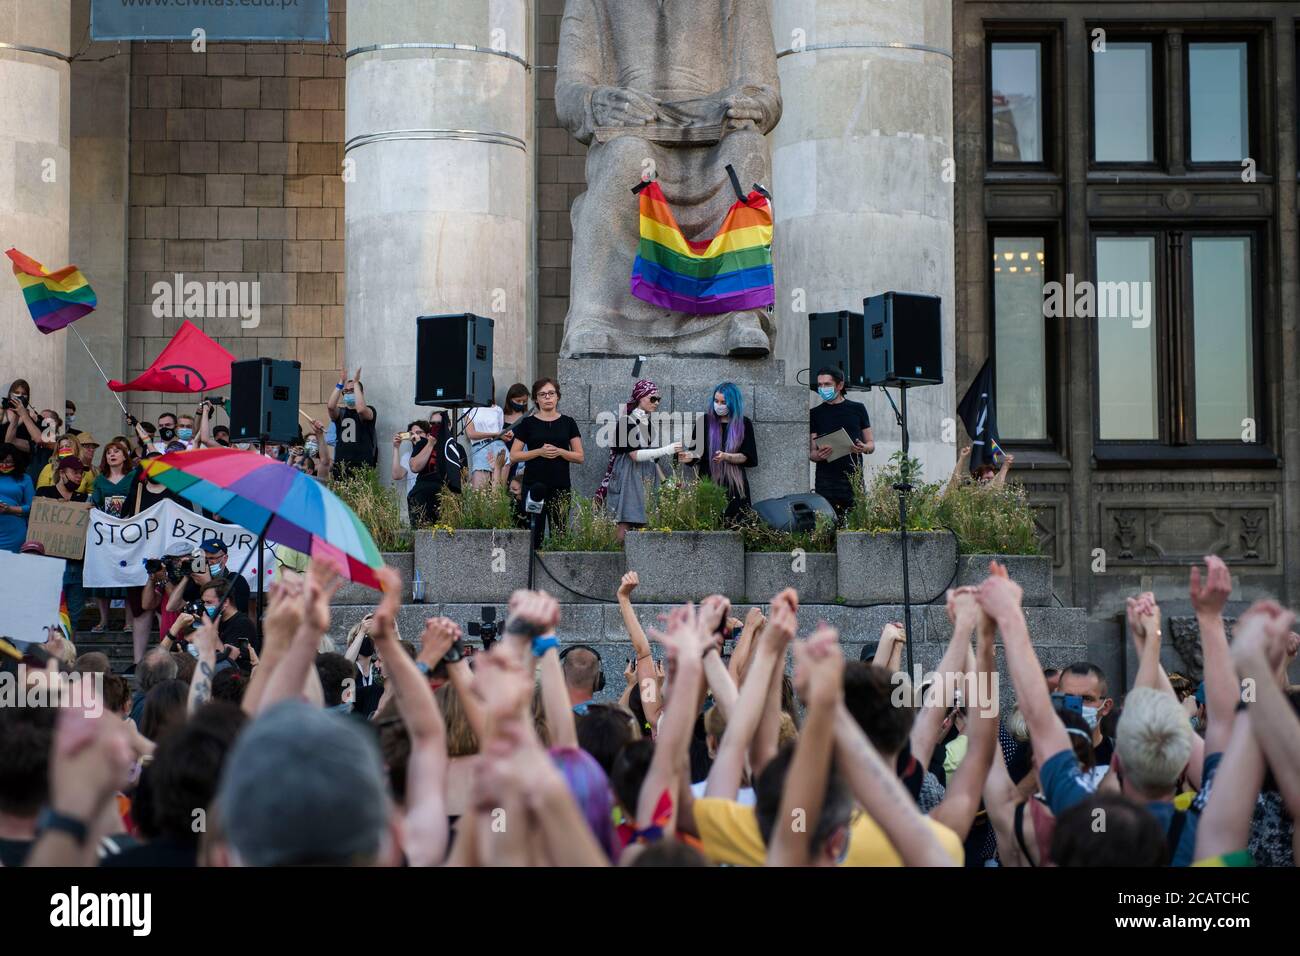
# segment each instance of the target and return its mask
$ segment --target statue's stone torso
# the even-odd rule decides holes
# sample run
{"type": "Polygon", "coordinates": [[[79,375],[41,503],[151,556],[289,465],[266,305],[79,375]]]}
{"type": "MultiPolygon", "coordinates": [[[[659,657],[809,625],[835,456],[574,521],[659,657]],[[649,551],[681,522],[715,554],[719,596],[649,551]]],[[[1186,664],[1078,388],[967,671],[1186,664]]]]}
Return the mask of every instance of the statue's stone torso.
{"type": "Polygon", "coordinates": [[[645,0],[598,0],[609,32],[617,85],[645,92],[665,101],[686,100],[715,94],[729,85],[730,62],[725,49],[731,3],[725,0],[645,0]],[[715,48],[721,42],[725,50],[715,48]]]}

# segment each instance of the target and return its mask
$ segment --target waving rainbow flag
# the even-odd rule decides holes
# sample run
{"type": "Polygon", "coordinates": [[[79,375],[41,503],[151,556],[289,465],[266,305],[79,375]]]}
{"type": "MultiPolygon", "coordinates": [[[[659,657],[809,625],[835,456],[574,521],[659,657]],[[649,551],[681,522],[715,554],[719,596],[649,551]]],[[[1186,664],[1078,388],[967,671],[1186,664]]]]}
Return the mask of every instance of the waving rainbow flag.
{"type": "Polygon", "coordinates": [[[769,198],[756,191],[732,205],[718,234],[710,241],[692,241],[685,238],[657,182],[651,182],[640,191],[640,242],[631,280],[631,293],[636,297],[666,309],[693,314],[715,314],[768,307],[774,304],[774,281],[771,248],[773,237],[773,218],[769,198]]]}
{"type": "Polygon", "coordinates": [[[45,335],[69,325],[95,309],[97,304],[95,293],[76,266],[68,266],[53,273],[48,272],[42,264],[15,249],[11,248],[5,253],[13,262],[13,270],[24,296],[29,312],[37,327],[45,335]]]}

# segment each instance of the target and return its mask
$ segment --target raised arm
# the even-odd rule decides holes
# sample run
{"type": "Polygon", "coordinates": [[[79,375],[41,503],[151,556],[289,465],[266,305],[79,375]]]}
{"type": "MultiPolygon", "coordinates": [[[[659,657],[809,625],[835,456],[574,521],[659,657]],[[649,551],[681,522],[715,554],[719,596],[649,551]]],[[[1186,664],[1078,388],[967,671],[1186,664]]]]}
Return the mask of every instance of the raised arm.
{"type": "Polygon", "coordinates": [[[630,597],[640,582],[637,573],[633,571],[623,574],[617,594],[618,604],[622,621],[631,641],[636,657],[635,667],[636,683],[647,723],[656,728],[662,707],[650,643],[635,613],[630,597]]]}
{"type": "Polygon", "coordinates": [[[324,562],[313,560],[309,566],[303,593],[303,610],[301,622],[286,653],[268,679],[258,710],[259,714],[280,701],[297,697],[302,691],[304,684],[312,670],[321,636],[328,631],[330,620],[329,604],[332,597],[342,584],[342,579],[334,568],[324,562]]]}
{"type": "Polygon", "coordinates": [[[1249,839],[1255,806],[1265,776],[1266,764],[1262,750],[1254,736],[1249,713],[1243,713],[1234,722],[1229,741],[1205,807],[1201,814],[1196,833],[1195,859],[1200,860],[1246,849],[1249,839]]]}
{"type": "Polygon", "coordinates": [[[787,643],[793,639],[797,625],[794,610],[783,594],[773,600],[771,617],[757,643],[747,669],[733,713],[728,718],[725,731],[707,779],[706,796],[735,799],[745,770],[746,756],[768,700],[769,685],[784,656],[787,643]]]}
{"type": "Polygon", "coordinates": [[[990,482],[990,487],[997,488],[1005,486],[1009,471],[1014,461],[1014,456],[1003,453],[1003,462],[999,470],[990,482]]]}
{"type": "Polygon", "coordinates": [[[977,601],[986,614],[996,622],[1003,638],[1004,652],[1021,711],[1025,717],[1038,767],[1059,752],[1072,749],[1064,726],[1052,704],[1041,665],[1032,645],[1021,605],[1022,590],[1006,574],[1005,567],[991,561],[991,576],[978,588],[977,601]]]}
{"type": "Polygon", "coordinates": [[[953,630],[948,646],[937,670],[938,688],[927,688],[910,737],[912,755],[923,767],[929,764],[934,747],[941,735],[944,718],[956,704],[956,700],[950,698],[950,690],[960,685],[968,654],[971,648],[970,639],[981,613],[975,598],[976,588],[963,587],[947,592],[947,611],[953,630]]]}
{"type": "Polygon", "coordinates": [[[192,639],[199,652],[197,669],[191,680],[187,700],[187,714],[191,715],[211,698],[212,682],[215,675],[216,657],[216,649],[219,642],[217,622],[210,618],[206,618],[193,635],[192,639]]]}
{"type": "Polygon", "coordinates": [[[844,660],[838,641],[838,632],[824,624],[806,641],[794,644],[796,689],[806,706],[806,716],[785,781],[779,813],[769,841],[767,861],[770,866],[805,866],[811,863],[812,834],[816,831],[825,799],[832,765],[836,712],[843,702],[843,680],[844,660]],[[794,825],[797,820],[805,825],[794,825]]]}
{"type": "Polygon", "coordinates": [[[1295,619],[1295,613],[1285,610],[1273,602],[1257,602],[1236,624],[1232,649],[1234,662],[1243,682],[1243,696],[1249,701],[1248,691],[1256,698],[1249,706],[1252,727],[1256,738],[1275,777],[1289,813],[1295,818],[1300,817],[1300,723],[1277,678],[1279,663],[1285,659],[1288,635],[1295,619]]]}
{"type": "Polygon", "coordinates": [[[971,451],[971,446],[963,446],[958,452],[956,463],[944,491],[945,495],[958,487],[963,481],[969,470],[969,462],[971,451]]]}
{"type": "Polygon", "coordinates": [[[385,566],[379,573],[384,596],[373,617],[373,639],[384,662],[387,679],[394,687],[397,706],[412,741],[407,773],[404,848],[411,866],[437,865],[445,858],[448,844],[448,821],[446,803],[448,760],[445,724],[439,707],[417,666],[404,651],[398,638],[396,616],[402,593],[402,581],[399,573],[385,566]]]}
{"type": "Polygon", "coordinates": [[[1190,575],[1190,596],[1196,613],[1202,648],[1207,720],[1205,746],[1207,753],[1222,752],[1231,738],[1236,706],[1240,699],[1240,687],[1229,649],[1223,617],[1223,611],[1232,591],[1231,576],[1225,563],[1216,556],[1205,556],[1206,574],[1203,580],[1199,566],[1193,566],[1190,575]]]}
{"type": "MultiPolygon", "coordinates": [[[[980,808],[982,791],[994,759],[1001,761],[1001,754],[994,755],[997,744],[998,707],[993,623],[989,621],[980,631],[971,678],[966,684],[967,691],[964,701],[969,742],[966,754],[949,782],[943,800],[930,814],[931,818],[948,826],[964,841],[980,808]]],[[[972,590],[966,597],[979,615],[972,590]]]]}

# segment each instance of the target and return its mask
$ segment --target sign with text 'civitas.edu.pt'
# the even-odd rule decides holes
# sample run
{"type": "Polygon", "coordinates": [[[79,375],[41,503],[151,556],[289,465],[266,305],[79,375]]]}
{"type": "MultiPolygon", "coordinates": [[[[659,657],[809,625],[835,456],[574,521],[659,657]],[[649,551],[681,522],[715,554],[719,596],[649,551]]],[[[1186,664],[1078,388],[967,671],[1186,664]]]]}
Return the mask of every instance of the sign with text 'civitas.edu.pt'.
{"type": "Polygon", "coordinates": [[[92,0],[91,19],[91,37],[95,40],[194,40],[200,36],[206,41],[232,41],[329,42],[328,0],[92,0]]]}

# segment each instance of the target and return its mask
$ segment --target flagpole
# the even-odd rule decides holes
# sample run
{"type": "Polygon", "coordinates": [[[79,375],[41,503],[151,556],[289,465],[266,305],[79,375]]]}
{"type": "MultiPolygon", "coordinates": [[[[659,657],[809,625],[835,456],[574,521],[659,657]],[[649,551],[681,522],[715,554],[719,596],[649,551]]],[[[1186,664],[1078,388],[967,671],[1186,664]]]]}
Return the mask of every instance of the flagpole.
{"type": "MultiPolygon", "coordinates": [[[[106,386],[109,382],[108,377],[82,337],[74,324],[71,324],[66,327],[71,329],[85,349],[104,379],[106,386]]],[[[119,395],[110,388],[110,392],[118,402],[125,416],[129,414],[119,395]]]]}

